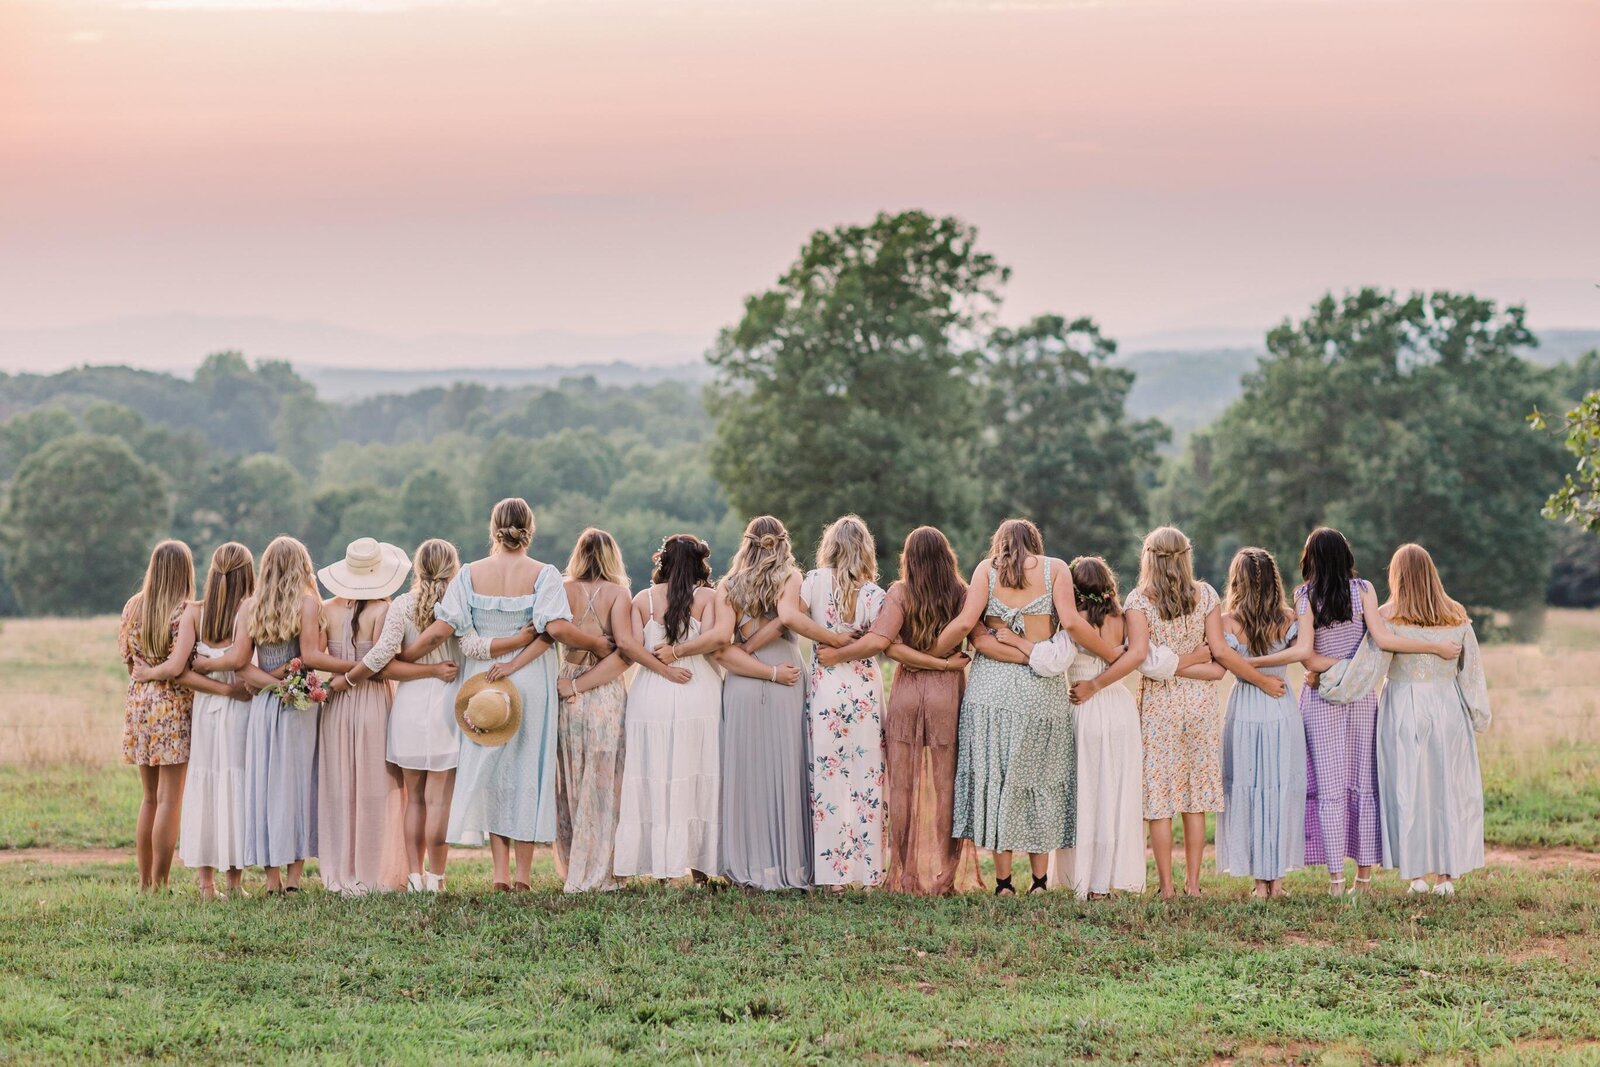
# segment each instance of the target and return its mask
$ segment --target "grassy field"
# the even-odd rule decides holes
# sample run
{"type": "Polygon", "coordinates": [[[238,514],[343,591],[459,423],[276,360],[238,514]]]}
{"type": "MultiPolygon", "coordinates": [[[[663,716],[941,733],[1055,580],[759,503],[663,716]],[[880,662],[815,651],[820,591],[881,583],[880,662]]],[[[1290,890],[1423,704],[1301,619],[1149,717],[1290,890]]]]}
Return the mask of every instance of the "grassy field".
{"type": "Polygon", "coordinates": [[[266,899],[251,876],[252,899],[201,906],[182,872],[174,895],[138,899],[126,861],[64,866],[15,849],[125,847],[130,841],[136,776],[117,764],[121,689],[107,620],[7,622],[0,637],[0,1005],[0,1062],[161,1060],[387,1062],[984,1062],[1600,1064],[1600,856],[1600,823],[1600,614],[1555,613],[1539,646],[1496,646],[1487,651],[1496,725],[1483,740],[1492,867],[1464,880],[1457,900],[1405,898],[1391,876],[1371,899],[1330,901],[1314,873],[1291,876],[1289,901],[1249,902],[1245,881],[1207,876],[1201,902],[1123,899],[1090,906],[1063,894],[1000,900],[985,894],[930,902],[863,893],[774,896],[644,885],[606,896],[564,897],[543,855],[533,894],[487,896],[487,863],[463,856],[447,896],[341,900],[312,889],[296,898],[266,899]]]}

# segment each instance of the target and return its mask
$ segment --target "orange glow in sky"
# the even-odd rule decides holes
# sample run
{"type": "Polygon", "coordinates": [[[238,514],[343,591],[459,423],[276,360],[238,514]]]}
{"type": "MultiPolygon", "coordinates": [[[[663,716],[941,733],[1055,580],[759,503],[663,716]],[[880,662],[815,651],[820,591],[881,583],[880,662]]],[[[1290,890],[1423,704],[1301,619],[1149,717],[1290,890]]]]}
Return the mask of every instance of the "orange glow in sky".
{"type": "Polygon", "coordinates": [[[1015,269],[1006,318],[1048,310],[1096,315],[1114,336],[1213,326],[1267,326],[1329,287],[1470,287],[1501,299],[1527,299],[1536,326],[1600,326],[1600,63],[1600,4],[1569,0],[1061,0],[592,0],[145,0],[3,0],[0,28],[0,330],[172,311],[316,319],[386,332],[667,331],[708,337],[786,265],[810,230],[908,206],[958,214],[979,226],[985,245],[1015,269]]]}

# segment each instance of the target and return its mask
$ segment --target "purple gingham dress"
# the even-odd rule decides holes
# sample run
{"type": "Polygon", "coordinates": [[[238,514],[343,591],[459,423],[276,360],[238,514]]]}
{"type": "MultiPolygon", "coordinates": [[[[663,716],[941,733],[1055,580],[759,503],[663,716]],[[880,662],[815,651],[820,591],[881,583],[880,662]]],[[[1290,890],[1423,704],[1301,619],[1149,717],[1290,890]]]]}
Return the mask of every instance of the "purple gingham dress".
{"type": "MultiPolygon", "coordinates": [[[[1305,685],[1300,691],[1299,708],[1304,720],[1307,760],[1306,846],[1304,860],[1307,866],[1324,865],[1336,876],[1342,872],[1347,857],[1360,865],[1378,865],[1382,857],[1378,796],[1376,730],[1379,698],[1374,691],[1353,704],[1339,705],[1326,702],[1318,691],[1305,685]]],[[[1348,659],[1356,653],[1366,634],[1361,595],[1368,582],[1351,579],[1352,620],[1315,628],[1314,651],[1336,659],[1348,659]]],[[[1302,585],[1296,592],[1296,612],[1307,611],[1307,589],[1302,585]]]]}

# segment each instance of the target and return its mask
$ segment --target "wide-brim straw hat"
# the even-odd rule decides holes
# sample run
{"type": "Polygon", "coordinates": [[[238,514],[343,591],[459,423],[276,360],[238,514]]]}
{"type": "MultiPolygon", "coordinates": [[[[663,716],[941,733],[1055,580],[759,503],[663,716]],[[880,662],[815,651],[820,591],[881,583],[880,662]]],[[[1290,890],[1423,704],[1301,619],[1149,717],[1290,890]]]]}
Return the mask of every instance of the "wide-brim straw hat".
{"type": "Polygon", "coordinates": [[[368,537],[349,542],[344,559],[318,571],[319,580],[333,595],[355,600],[375,600],[387,598],[397,591],[405,581],[411,563],[405,552],[397,546],[368,537]]]}
{"type": "Polygon", "coordinates": [[[458,690],[455,703],[455,715],[463,737],[481,746],[493,747],[506,743],[519,729],[522,717],[522,700],[519,690],[508,678],[490,682],[485,671],[467,679],[458,690]]]}

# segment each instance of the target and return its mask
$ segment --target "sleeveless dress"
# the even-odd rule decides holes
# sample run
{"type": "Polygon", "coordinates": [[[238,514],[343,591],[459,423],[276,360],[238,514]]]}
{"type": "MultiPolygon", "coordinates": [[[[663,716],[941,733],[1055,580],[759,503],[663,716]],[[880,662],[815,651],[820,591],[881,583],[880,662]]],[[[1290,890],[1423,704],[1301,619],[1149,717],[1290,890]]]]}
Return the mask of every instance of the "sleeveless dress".
{"type": "MultiPolygon", "coordinates": [[[[1304,725],[1292,691],[1274,699],[1255,686],[1236,679],[1229,697],[1224,730],[1222,766],[1225,807],[1216,817],[1216,865],[1219,872],[1266,881],[1276,880],[1304,865],[1306,794],[1306,753],[1304,725]]],[[[1276,654],[1295,642],[1299,624],[1292,624],[1286,634],[1261,655],[1276,654]]],[[[1224,633],[1227,644],[1242,656],[1254,656],[1233,633],[1224,633]]],[[[1260,668],[1267,676],[1286,677],[1286,666],[1260,668]]]]}
{"type": "MultiPolygon", "coordinates": [[[[564,892],[618,889],[612,870],[625,747],[624,724],[627,690],[623,675],[560,703],[558,713],[557,833],[554,852],[557,870],[564,879],[564,892]]],[[[559,677],[577,680],[600,661],[586,650],[577,661],[563,660],[559,677]]],[[[581,628],[597,618],[593,592],[576,624],[581,628]]]]}
{"type": "MultiPolygon", "coordinates": [[[[1222,716],[1216,683],[1179,677],[1162,680],[1141,676],[1139,705],[1143,748],[1144,819],[1163,820],[1185,812],[1216,812],[1224,809],[1221,757],[1222,716]]],[[[1123,610],[1141,612],[1148,620],[1151,645],[1163,645],[1181,657],[1205,643],[1205,618],[1220,602],[1215,590],[1206,582],[1196,583],[1196,608],[1188,614],[1171,620],[1163,619],[1144,593],[1137,589],[1128,597],[1123,610]]]]}
{"type": "MultiPolygon", "coordinates": [[[[460,734],[454,712],[454,699],[459,684],[435,678],[421,678],[394,684],[387,739],[387,762],[404,769],[436,772],[454,769],[459,758],[460,734]]],[[[392,600],[382,632],[361,662],[375,673],[383,670],[403,649],[421,636],[413,619],[414,596],[409,591],[392,600]]],[[[423,664],[454,662],[460,657],[459,644],[453,635],[417,662],[423,664]]]]}
{"type": "MultiPolygon", "coordinates": [[[[317,855],[316,763],[320,707],[314,704],[304,711],[283,704],[276,695],[263,691],[254,695],[248,713],[245,752],[245,830],[244,861],[247,866],[279,867],[317,855]]],[[[257,664],[263,671],[271,672],[300,655],[298,636],[284,643],[256,645],[257,664]]]]}
{"type": "MultiPolygon", "coordinates": [[[[816,885],[879,885],[886,875],[888,860],[885,830],[885,763],[882,721],[884,703],[882,675],[876,656],[823,667],[813,651],[805,704],[810,746],[810,795],[813,841],[813,878],[816,885]]],[[[870,581],[859,588],[853,618],[844,618],[838,603],[833,569],[817,568],[805,577],[801,592],[814,622],[837,634],[872,626],[885,598],[883,589],[870,581]]]]}
{"type": "MultiPolygon", "coordinates": [[[[1076,754],[1077,711],[1070,701],[1063,676],[1040,677],[1028,666],[975,655],[960,713],[953,834],[990,850],[1041,853],[1075,846],[1077,785],[1076,754]]],[[[1026,615],[1047,616],[1056,623],[1050,559],[1043,560],[1044,593],[1020,608],[1009,607],[995,596],[994,570],[990,567],[989,596],[984,616],[998,618],[1015,633],[1024,634],[1026,615]]]]}
{"type": "MultiPolygon", "coordinates": [[[[1146,877],[1142,784],[1143,751],[1138,708],[1131,691],[1119,682],[1097,692],[1090,700],[1077,706],[1077,839],[1075,848],[1056,853],[1053,879],[1071,887],[1079,898],[1116,891],[1143,893],[1146,877]]],[[[1106,661],[1080,648],[1067,671],[1068,684],[1092,679],[1107,669],[1106,661]]]]}
{"type": "Polygon", "coordinates": [[[1382,679],[1387,678],[1380,698],[1377,745],[1383,865],[1396,868],[1407,881],[1431,873],[1458,876],[1484,866],[1484,797],[1475,734],[1489,725],[1490,709],[1480,650],[1471,624],[1432,628],[1390,625],[1401,636],[1432,642],[1455,640],[1463,646],[1460,661],[1453,663],[1430,654],[1384,654],[1369,637],[1352,660],[1345,660],[1323,675],[1323,696],[1334,704],[1347,704],[1368,693],[1382,679]]]}
{"type": "MultiPolygon", "coordinates": [[[[898,663],[895,668],[884,717],[890,867],[885,885],[891,890],[929,897],[984,887],[972,842],[952,836],[954,793],[957,758],[957,727],[966,680],[966,671],[927,671],[898,663]]],[[[897,582],[889,591],[871,631],[893,642],[904,640],[904,585],[897,582]]]]}
{"type": "MultiPolygon", "coordinates": [[[[246,866],[244,850],[245,822],[245,761],[250,703],[218,694],[196,693],[193,702],[190,758],[184,788],[180,822],[179,860],[188,868],[209,867],[220,870],[239,869],[246,866]]],[[[196,643],[196,656],[213,659],[226,653],[227,648],[218,648],[201,641],[196,643]]],[[[231,685],[235,673],[228,671],[212,673],[211,677],[231,685]]]]}
{"type": "MultiPolygon", "coordinates": [[[[695,870],[709,875],[719,870],[720,732],[722,681],[717,669],[701,654],[677,662],[692,673],[690,681],[680,685],[652,672],[640,671],[628,694],[625,718],[626,749],[613,870],[618,877],[644,876],[671,880],[695,870]]],[[[650,616],[644,627],[644,646],[650,649],[667,640],[665,628],[656,615],[650,590],[650,616]]],[[[683,642],[700,637],[700,621],[691,617],[683,642]]]]}
{"type": "MultiPolygon", "coordinates": [[[[1305,834],[1305,863],[1326,866],[1334,875],[1343,871],[1347,857],[1361,866],[1377,865],[1382,859],[1377,762],[1378,694],[1374,691],[1343,707],[1329,702],[1320,690],[1306,685],[1299,693],[1299,707],[1304,723],[1308,762],[1305,834]]],[[[1315,628],[1314,652],[1337,659],[1354,657],[1367,632],[1361,593],[1372,588],[1365,580],[1350,580],[1352,619],[1315,628]]],[[[1307,587],[1296,590],[1296,614],[1309,611],[1307,587]]]]}
{"type": "MultiPolygon", "coordinates": [[[[808,771],[810,764],[810,736],[805,711],[804,671],[797,638],[787,630],[752,654],[766,666],[792,665],[801,671],[802,681],[794,686],[728,673],[723,684],[721,732],[721,873],[733,883],[761,890],[805,889],[812,884],[812,835],[808,771]]],[[[764,621],[742,617],[738,622],[742,633],[764,621]]]]}
{"type": "MultiPolygon", "coordinates": [[[[465,735],[460,740],[457,774],[446,836],[451,845],[480,846],[490,834],[518,841],[552,842],[556,833],[555,781],[557,717],[556,658],[547,652],[509,677],[522,698],[522,717],[517,731],[505,744],[483,747],[465,735]]],[[[450,623],[461,642],[461,681],[488,670],[494,661],[487,652],[490,639],[512,636],[529,624],[542,632],[552,621],[572,619],[559,570],[550,565],[541,566],[533,593],[516,596],[488,596],[474,591],[469,565],[463,566],[434,610],[436,618],[450,623]]],[[[518,654],[511,651],[498,659],[507,662],[518,654]]]]}
{"type": "MultiPolygon", "coordinates": [[[[321,712],[318,765],[318,855],[320,875],[327,891],[353,896],[398,890],[406,883],[406,862],[403,833],[404,797],[402,775],[386,758],[392,690],[390,682],[369,678],[349,690],[332,695],[321,712]]],[[[355,641],[353,609],[348,603],[334,601],[325,605],[329,654],[344,660],[360,660],[371,651],[373,643],[355,641]]]]}
{"type": "MultiPolygon", "coordinates": [[[[130,679],[127,687],[122,745],[123,762],[131,765],[156,766],[184,764],[190,759],[193,692],[170,680],[134,681],[130,679]]],[[[135,596],[124,606],[119,627],[119,654],[124,663],[157,666],[148,662],[142,653],[138,606],[139,597],[135,596]]],[[[175,642],[185,605],[180,604],[170,620],[170,632],[175,642]]]]}

